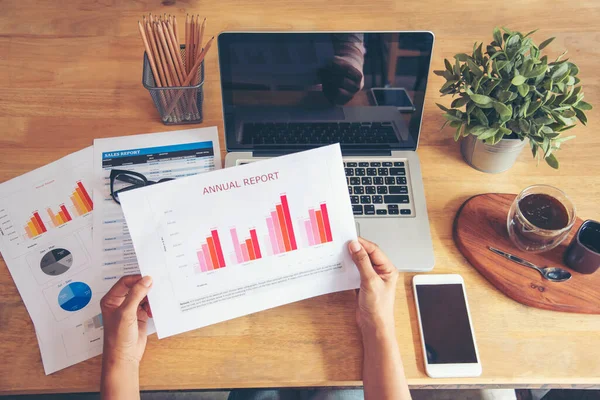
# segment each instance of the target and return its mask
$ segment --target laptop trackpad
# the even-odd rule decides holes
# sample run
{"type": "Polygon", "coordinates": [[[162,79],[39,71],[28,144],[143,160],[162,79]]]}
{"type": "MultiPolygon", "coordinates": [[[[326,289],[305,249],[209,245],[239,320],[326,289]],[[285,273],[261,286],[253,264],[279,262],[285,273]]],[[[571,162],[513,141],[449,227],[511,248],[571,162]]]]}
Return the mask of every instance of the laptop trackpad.
{"type": "Polygon", "coordinates": [[[324,109],[315,109],[303,110],[297,109],[290,111],[290,121],[312,121],[310,122],[319,121],[341,121],[345,120],[345,115],[341,107],[334,107],[336,108],[324,109]]]}

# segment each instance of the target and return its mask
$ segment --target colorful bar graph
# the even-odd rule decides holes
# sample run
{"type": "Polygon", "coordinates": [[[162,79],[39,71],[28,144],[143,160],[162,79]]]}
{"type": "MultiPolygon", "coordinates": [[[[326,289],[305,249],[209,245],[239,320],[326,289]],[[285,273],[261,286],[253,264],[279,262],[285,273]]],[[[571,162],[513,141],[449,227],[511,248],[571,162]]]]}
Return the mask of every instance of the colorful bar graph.
{"type": "Polygon", "coordinates": [[[308,212],[309,218],[304,220],[304,228],[309,246],[319,245],[333,241],[332,231],[326,204],[322,203],[318,209],[309,209],[308,212]]]}
{"type": "Polygon", "coordinates": [[[200,272],[206,272],[219,269],[220,268],[224,268],[226,264],[218,231],[217,229],[212,229],[210,236],[206,237],[206,243],[201,243],[201,249],[196,251],[199,264],[200,272]]]}
{"type": "Polygon", "coordinates": [[[60,208],[61,210],[65,217],[66,217],[67,221],[71,221],[72,219],[69,213],[63,203],[62,205],[61,203],[60,208]]]}
{"type": "Polygon", "coordinates": [[[81,216],[88,212],[85,208],[85,207],[79,198],[76,191],[70,197],[72,203],[75,208],[78,215],[81,216]]]}

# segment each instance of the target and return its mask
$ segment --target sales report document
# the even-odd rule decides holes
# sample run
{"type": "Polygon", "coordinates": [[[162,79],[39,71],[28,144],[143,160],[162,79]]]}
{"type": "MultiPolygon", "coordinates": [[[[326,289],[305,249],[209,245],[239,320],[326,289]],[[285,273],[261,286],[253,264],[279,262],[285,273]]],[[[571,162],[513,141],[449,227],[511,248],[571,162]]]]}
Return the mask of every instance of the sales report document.
{"type": "Polygon", "coordinates": [[[94,263],[100,267],[101,275],[109,288],[122,276],[139,273],[138,263],[121,207],[112,198],[110,188],[110,174],[113,169],[128,171],[143,174],[148,180],[156,182],[166,178],[177,179],[221,168],[221,163],[217,127],[209,127],[184,130],[101,139],[94,140],[94,187],[93,254],[94,263]]]}
{"type": "Polygon", "coordinates": [[[359,275],[347,249],[349,241],[357,239],[355,225],[348,193],[339,144],[317,149],[163,183],[122,193],[120,199],[142,274],[151,276],[154,282],[149,297],[159,338],[165,337],[318,295],[357,288],[360,282],[359,275]]]}

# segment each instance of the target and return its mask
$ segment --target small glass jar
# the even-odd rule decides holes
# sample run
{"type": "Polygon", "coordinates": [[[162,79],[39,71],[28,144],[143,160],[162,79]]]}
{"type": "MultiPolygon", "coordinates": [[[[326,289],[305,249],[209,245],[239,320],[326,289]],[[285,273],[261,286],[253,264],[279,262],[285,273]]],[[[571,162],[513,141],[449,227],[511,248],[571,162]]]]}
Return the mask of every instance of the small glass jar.
{"type": "Polygon", "coordinates": [[[567,237],[575,222],[576,218],[576,214],[574,205],[564,192],[554,187],[547,185],[533,185],[523,190],[515,199],[511,206],[507,219],[507,227],[509,236],[512,242],[521,250],[532,252],[542,252],[547,251],[556,247],[567,237]],[[565,226],[557,229],[544,229],[535,225],[525,217],[525,212],[521,208],[521,200],[530,195],[534,194],[550,196],[559,202],[564,208],[567,214],[567,222],[565,226]]]}

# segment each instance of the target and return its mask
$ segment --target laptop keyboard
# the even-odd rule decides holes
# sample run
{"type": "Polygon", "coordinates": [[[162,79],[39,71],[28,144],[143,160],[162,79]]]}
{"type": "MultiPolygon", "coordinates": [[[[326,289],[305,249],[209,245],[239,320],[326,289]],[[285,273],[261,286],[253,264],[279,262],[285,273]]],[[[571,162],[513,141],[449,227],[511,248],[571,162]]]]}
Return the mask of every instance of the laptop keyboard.
{"type": "Polygon", "coordinates": [[[354,160],[344,159],[344,167],[354,216],[382,217],[397,216],[410,217],[414,216],[414,212],[409,185],[406,160],[374,161],[354,160]]]}
{"type": "Polygon", "coordinates": [[[391,122],[364,122],[360,123],[332,122],[311,122],[301,123],[296,122],[292,123],[243,123],[243,144],[265,145],[286,144],[319,145],[336,143],[353,144],[361,144],[365,143],[376,144],[386,144],[399,142],[391,122]]]}
{"type": "MultiPolygon", "coordinates": [[[[353,211],[354,217],[414,217],[415,213],[410,186],[410,180],[407,172],[409,167],[407,160],[372,161],[344,158],[344,166],[349,193],[353,211]]],[[[258,161],[259,159],[238,160],[237,165],[242,165],[258,161]]]]}

